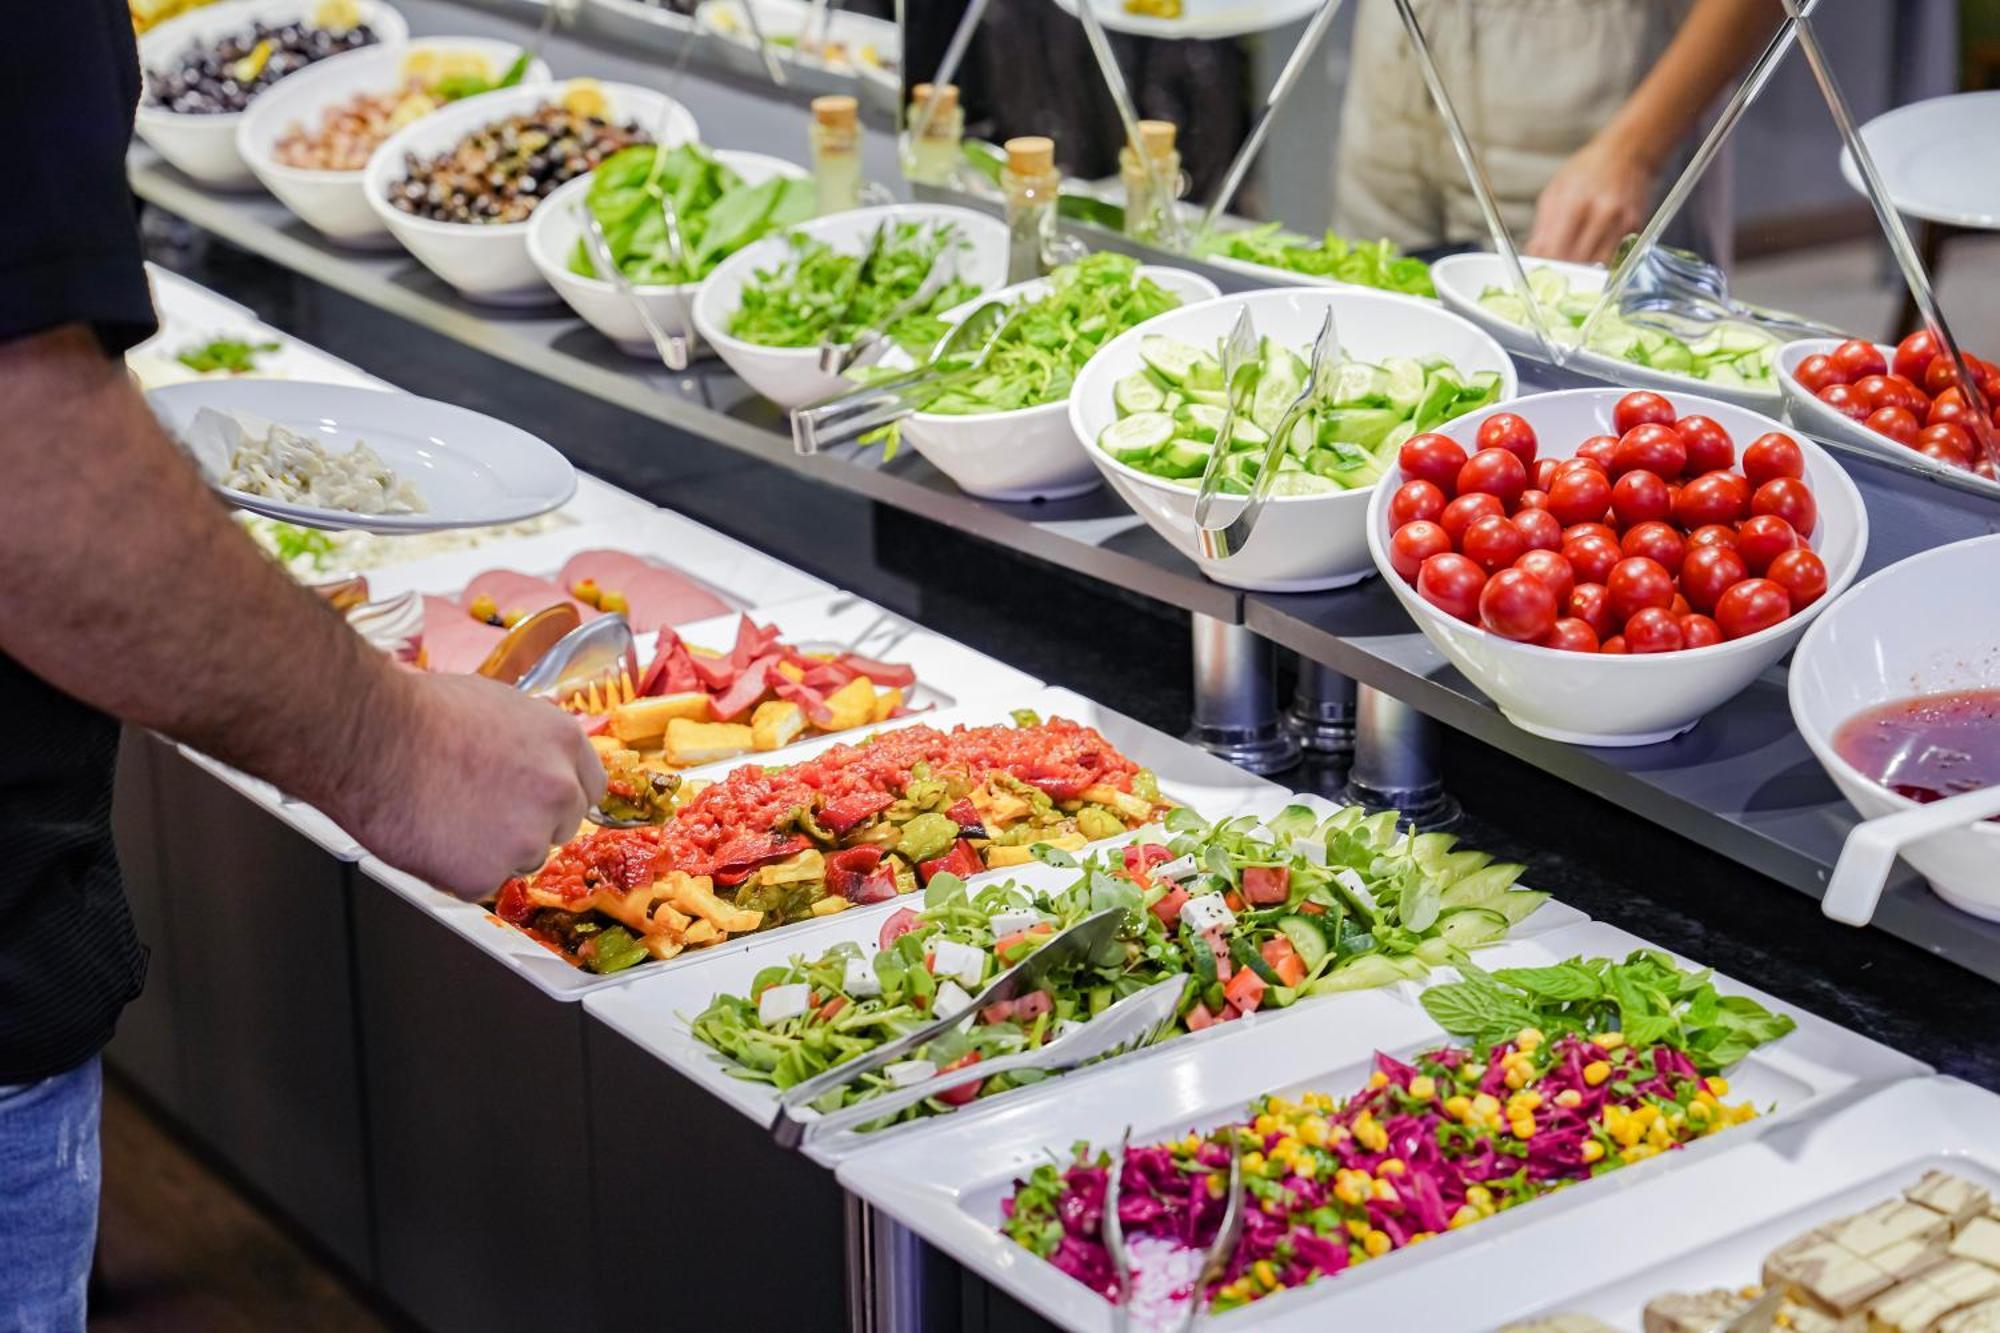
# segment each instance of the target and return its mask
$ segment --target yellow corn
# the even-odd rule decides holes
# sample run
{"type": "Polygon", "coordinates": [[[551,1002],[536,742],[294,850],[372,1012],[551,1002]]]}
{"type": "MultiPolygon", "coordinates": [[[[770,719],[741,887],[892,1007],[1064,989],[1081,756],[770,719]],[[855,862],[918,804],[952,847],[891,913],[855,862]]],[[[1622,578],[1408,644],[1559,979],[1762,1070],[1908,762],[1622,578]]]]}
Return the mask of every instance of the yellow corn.
{"type": "Polygon", "coordinates": [[[1278,1284],[1278,1276],[1274,1267],[1268,1260],[1258,1260],[1252,1266],[1251,1271],[1261,1285],[1268,1290],[1274,1290],[1278,1284]]]}
{"type": "Polygon", "coordinates": [[[1460,1229],[1480,1220],[1481,1215],[1478,1209],[1469,1204],[1459,1206],[1449,1221],[1449,1229],[1460,1229]]]}
{"type": "Polygon", "coordinates": [[[1411,1096],[1420,1100],[1429,1101],[1435,1096],[1436,1088],[1434,1079],[1426,1075],[1418,1075],[1411,1080],[1408,1090],[1411,1096]]]}
{"type": "Polygon", "coordinates": [[[1258,1115],[1253,1121],[1253,1131],[1260,1136],[1265,1137],[1278,1132],[1279,1124],[1275,1117],[1267,1113],[1258,1115]]]}
{"type": "Polygon", "coordinates": [[[1539,1109],[1543,1100],[1540,1093],[1530,1090],[1526,1090],[1509,1099],[1508,1104],[1510,1111],[1517,1109],[1524,1111],[1533,1111],[1539,1109]]]}
{"type": "Polygon", "coordinates": [[[1345,1225],[1351,1237],[1359,1241],[1365,1241],[1366,1237],[1371,1234],[1372,1228],[1365,1219],[1350,1219],[1345,1225]]]}
{"type": "Polygon", "coordinates": [[[1605,1151],[1603,1144],[1595,1140],[1586,1140],[1582,1146],[1581,1151],[1582,1160],[1587,1164],[1592,1164],[1602,1159],[1605,1151]]]}
{"type": "Polygon", "coordinates": [[[1340,1202],[1357,1207],[1363,1205],[1367,1198],[1366,1186],[1358,1184],[1346,1173],[1342,1173],[1342,1177],[1334,1187],[1333,1193],[1340,1202]]]}
{"type": "Polygon", "coordinates": [[[1446,1115],[1457,1120],[1464,1120],[1472,1110],[1472,1103],[1470,1099],[1462,1095],[1457,1095],[1446,1099],[1442,1107],[1446,1115]]]}
{"type": "Polygon", "coordinates": [[[1711,1076],[1705,1080],[1706,1089],[1718,1098],[1728,1096],[1730,1089],[1730,1084],[1726,1077],[1719,1076],[1711,1076]]]}
{"type": "Polygon", "coordinates": [[[1657,1155],[1660,1150],[1650,1145],[1644,1144],[1638,1144],[1625,1147],[1621,1155],[1626,1164],[1632,1164],[1657,1155]]]}
{"type": "Polygon", "coordinates": [[[1586,1065],[1583,1070],[1583,1076],[1587,1084],[1594,1087],[1603,1084],[1610,1075],[1610,1066],[1606,1061],[1596,1060],[1586,1065]]]}
{"type": "Polygon", "coordinates": [[[1379,1089],[1386,1086],[1390,1082],[1385,1072],[1378,1070],[1371,1074],[1367,1084],[1370,1089],[1379,1089]]]}
{"type": "Polygon", "coordinates": [[[1483,1118],[1496,1117],[1502,1106],[1496,1097],[1482,1092],[1473,1099],[1472,1108],[1483,1118]]]}
{"type": "Polygon", "coordinates": [[[1504,1084],[1510,1089],[1521,1089],[1527,1081],[1527,1074],[1519,1065],[1508,1067],[1504,1077],[1504,1084]]]}
{"type": "Polygon", "coordinates": [[[1397,1201],[1399,1197],[1394,1187],[1388,1180],[1378,1180],[1373,1183],[1370,1193],[1375,1200],[1387,1203],[1392,1203],[1397,1201]]]}
{"type": "Polygon", "coordinates": [[[1582,1096],[1578,1090],[1572,1089],[1566,1089],[1554,1098],[1557,1105],[1566,1109],[1572,1109],[1581,1104],[1582,1096]]]}
{"type": "Polygon", "coordinates": [[[1407,1165],[1399,1158],[1387,1158],[1376,1167],[1376,1172],[1380,1175],[1387,1176],[1404,1174],[1407,1165]]]}
{"type": "Polygon", "coordinates": [[[1246,1173],[1257,1173],[1262,1171],[1266,1161],[1265,1154],[1253,1150],[1242,1157],[1242,1170],[1246,1173]]]}
{"type": "Polygon", "coordinates": [[[1226,1194],[1227,1188],[1226,1176],[1212,1172],[1207,1178],[1208,1182],[1208,1192],[1212,1198],[1220,1199],[1226,1194]]]}
{"type": "Polygon", "coordinates": [[[1592,1039],[1595,1045],[1608,1052],[1615,1051],[1626,1044],[1625,1038],[1622,1032],[1614,1031],[1601,1034],[1592,1039]]]}
{"type": "Polygon", "coordinates": [[[1371,1230],[1362,1242],[1365,1251],[1370,1258],[1380,1257],[1388,1252],[1391,1247],[1390,1238],[1387,1233],[1379,1230],[1371,1230]]]}
{"type": "Polygon", "coordinates": [[[1532,1138],[1536,1131],[1535,1123],[1531,1115],[1524,1115],[1510,1121],[1510,1131],[1515,1138],[1525,1141],[1532,1138]]]}

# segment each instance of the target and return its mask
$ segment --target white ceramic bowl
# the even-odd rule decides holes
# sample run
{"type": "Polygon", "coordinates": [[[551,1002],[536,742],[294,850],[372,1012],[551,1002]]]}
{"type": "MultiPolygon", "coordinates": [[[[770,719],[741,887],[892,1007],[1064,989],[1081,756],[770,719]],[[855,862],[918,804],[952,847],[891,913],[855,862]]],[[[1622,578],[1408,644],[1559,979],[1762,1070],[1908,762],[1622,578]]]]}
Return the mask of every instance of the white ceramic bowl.
{"type": "MultiPolygon", "coordinates": [[[[902,35],[893,20],[835,9],[825,17],[827,39],[847,47],[848,60],[823,61],[807,58],[807,63],[817,64],[836,72],[854,71],[876,82],[894,83],[901,61],[902,35]]],[[[701,28],[735,44],[754,47],[754,39],[743,13],[743,0],[703,0],[695,9],[695,20],[701,28]]],[[[814,8],[804,0],[757,0],[757,17],[768,41],[796,39],[814,8]]],[[[780,48],[787,60],[801,59],[794,45],[780,48]]]]}
{"type": "MultiPolygon", "coordinates": [[[[1508,321],[1480,305],[1479,297],[1489,286],[1512,290],[1502,258],[1489,253],[1466,253],[1445,257],[1432,265],[1432,279],[1443,305],[1473,321],[1510,351],[1535,359],[1545,358],[1539,341],[1530,327],[1508,321]]],[[[1721,386],[1690,376],[1657,370],[1580,347],[1569,353],[1566,369],[1616,385],[1652,389],[1665,393],[1699,395],[1760,412],[1775,413],[1782,402],[1779,387],[1751,390],[1721,386]]],[[[1604,267],[1524,257],[1524,269],[1550,268],[1564,275],[1573,287],[1592,292],[1601,291],[1610,276],[1604,267]]]]}
{"type": "MultiPolygon", "coordinates": [[[[554,295],[529,255],[527,237],[530,221],[496,224],[442,222],[405,213],[390,203],[390,190],[407,176],[407,156],[427,158],[447,151],[472,132],[563,96],[569,83],[498,90],[457,102],[401,129],[376,149],[363,174],[366,199],[380,221],[411,254],[470,300],[496,305],[518,306],[548,303],[554,295]]],[[[600,83],[612,120],[632,122],[670,147],[699,137],[692,114],[660,93],[629,84],[600,83]]]]}
{"type": "Polygon", "coordinates": [[[758,271],[779,268],[792,252],[788,236],[795,234],[827,243],[841,253],[863,254],[875,229],[885,223],[954,223],[970,245],[959,257],[959,276],[987,292],[1005,283],[1008,257],[1008,234],[1004,222],[985,213],[949,205],[913,204],[852,210],[817,219],[763,239],[729,257],[706,278],[694,296],[693,317],[699,335],[746,382],[762,396],[787,410],[814,402],[850,387],[847,381],[819,370],[817,348],[768,347],[733,337],[727,332],[743,291],[758,271]]]}
{"type": "MultiPolygon", "coordinates": [[[[1225,585],[1267,592],[1319,591],[1348,585],[1374,574],[1364,529],[1371,489],[1271,498],[1244,548],[1226,561],[1202,555],[1193,518],[1195,489],[1121,463],[1096,446],[1101,431],[1117,419],[1112,393],[1117,380],[1141,368],[1139,335],[1128,331],[1085,366],[1070,397],[1070,425],[1089,458],[1112,486],[1153,528],[1196,563],[1209,578],[1225,585]]],[[[1501,400],[1513,399],[1518,390],[1513,362],[1493,339],[1465,320],[1421,299],[1342,286],[1290,287],[1222,297],[1150,320],[1144,331],[1207,347],[1219,346],[1241,309],[1249,309],[1256,331],[1303,352],[1310,347],[1327,309],[1334,309],[1339,343],[1351,356],[1373,362],[1392,355],[1447,357],[1465,374],[1488,369],[1501,375],[1501,400]]],[[[1233,514],[1237,502],[1223,501],[1215,514],[1233,514]]]]}
{"type": "MultiPolygon", "coordinates": [[[[174,167],[205,185],[220,188],[252,188],[258,181],[238,149],[237,132],[248,111],[222,114],[184,114],[141,103],[135,115],[136,133],[174,167]]],[[[278,24],[311,18],[319,0],[225,0],[184,13],[150,30],[137,41],[142,70],[166,69],[191,47],[206,46],[237,31],[248,31],[254,23],[278,24]]],[[[376,34],[375,47],[405,43],[409,29],[401,14],[379,0],[358,0],[360,17],[376,34]]],[[[280,81],[251,101],[253,105],[269,92],[317,69],[313,64],[280,81]]]]}
{"type": "MultiPolygon", "coordinates": [[[[1081,447],[1069,420],[1069,399],[1008,411],[953,415],[918,411],[902,421],[902,438],[968,493],[984,498],[1013,502],[1064,498],[1093,490],[1101,481],[1089,456],[1098,451],[1081,447]]],[[[1213,283],[1195,273],[1169,267],[1143,265],[1136,273],[1178,296],[1184,307],[1211,301],[1219,292],[1213,283]]],[[[1050,291],[1048,280],[1039,278],[963,304],[942,316],[954,325],[988,299],[999,299],[1011,304],[1038,299],[1050,291]]],[[[886,366],[907,365],[911,361],[899,349],[883,359],[886,366]]],[[[1131,338],[1136,329],[1119,336],[1086,365],[1086,370],[1120,341],[1131,338]]],[[[1154,330],[1165,315],[1143,322],[1137,329],[1154,330]]]]}
{"type": "MultiPolygon", "coordinates": [[[[1867,542],[1867,515],[1858,491],[1843,469],[1818,445],[1789,431],[1801,445],[1819,516],[1810,544],[1828,568],[1828,592],[1814,604],[1769,629],[1715,646],[1656,655],[1605,655],[1570,652],[1514,642],[1447,615],[1421,597],[1390,565],[1388,501],[1403,479],[1398,469],[1387,473],[1372,495],[1367,526],[1369,549],[1385,580],[1428,639],[1517,726],[1530,733],[1569,743],[1599,746],[1636,746],[1671,739],[1743,689],[1794,646],[1809,626],[1856,577],[1867,542]]],[[[1612,409],[1627,389],[1582,389],[1525,397],[1511,404],[1466,415],[1439,429],[1470,450],[1479,425],[1498,410],[1514,411],[1528,420],[1539,438],[1539,457],[1568,458],[1586,437],[1611,432],[1612,409]]],[[[1678,393],[1670,399],[1680,414],[1706,414],[1724,426],[1740,448],[1765,432],[1785,430],[1776,420],[1724,402],[1678,393]]]]}
{"type": "MultiPolygon", "coordinates": [[[[594,172],[565,184],[537,209],[528,222],[528,245],[531,261],[562,299],[591,325],[631,355],[652,358],[656,352],[633,303],[608,280],[576,274],[568,265],[581,234],[580,212],[594,172]]],[[[643,284],[635,289],[657,323],[670,336],[685,336],[692,327],[691,308],[699,283],[671,285],[643,284]]],[[[804,179],[810,174],[794,163],[766,155],[717,149],[713,155],[752,187],[778,175],[804,179]]]]}
{"type": "MultiPolygon", "coordinates": [[[[1831,352],[1842,340],[1827,338],[1794,341],[1781,349],[1777,361],[1788,419],[1800,430],[1819,438],[1846,443],[1910,466],[1950,476],[1977,488],[2000,496],[2000,483],[1991,482],[1971,471],[1939,462],[1876,432],[1833,409],[1800,384],[1795,377],[1796,368],[1809,356],[1831,352]]],[[[1896,349],[1891,345],[1875,344],[1887,362],[1892,360],[1896,349]]]]}
{"type": "MultiPolygon", "coordinates": [[[[1915,803],[1872,780],[1834,751],[1833,738],[1842,723],[1864,710],[1918,694],[2000,687],[2000,621],[1994,617],[1990,575],[2000,562],[2000,535],[1989,535],[1935,548],[1883,569],[1853,587],[1821,616],[1801,641],[1790,668],[1788,688],[1794,722],[1824,769],[1864,819],[1914,808],[1915,803]]],[[[2000,921],[2000,827],[1989,822],[1932,838],[1905,848],[1904,857],[1950,904],[1981,917],[2000,921]]]]}
{"type": "MultiPolygon", "coordinates": [[[[475,55],[482,58],[497,79],[522,52],[518,43],[476,37],[434,37],[393,45],[378,45],[347,52],[302,70],[259,95],[238,120],[236,151],[263,186],[312,227],[337,243],[365,248],[394,248],[395,238],[369,204],[364,183],[365,168],[348,171],[311,169],[282,164],[273,156],[277,142],[297,126],[316,132],[329,108],[364,93],[389,93],[401,87],[404,62],[415,53],[432,52],[475,55]]],[[[520,86],[545,85],[551,77],[547,65],[538,59],[529,66],[520,86]]]]}

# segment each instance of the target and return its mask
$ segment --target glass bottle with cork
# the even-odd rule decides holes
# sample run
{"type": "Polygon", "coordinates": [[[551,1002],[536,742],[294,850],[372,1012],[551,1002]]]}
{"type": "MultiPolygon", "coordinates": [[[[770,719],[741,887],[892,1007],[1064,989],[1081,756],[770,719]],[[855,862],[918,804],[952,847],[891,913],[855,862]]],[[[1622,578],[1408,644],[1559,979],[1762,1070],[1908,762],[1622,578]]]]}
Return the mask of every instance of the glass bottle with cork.
{"type": "Polygon", "coordinates": [[[910,181],[937,186],[950,186],[958,179],[964,116],[957,85],[921,83],[914,86],[907,119],[908,130],[904,147],[904,169],[910,181]]]}
{"type": "Polygon", "coordinates": [[[815,98],[811,104],[810,150],[818,213],[825,215],[855,208],[859,205],[862,180],[861,135],[857,98],[847,95],[826,95],[815,98]]]}
{"type": "Polygon", "coordinates": [[[1005,142],[1006,161],[1000,177],[1010,238],[1008,283],[1016,283],[1045,275],[1056,240],[1058,198],[1061,178],[1055,166],[1053,141],[1042,136],[1023,136],[1005,142]]]}
{"type": "Polygon", "coordinates": [[[1172,238],[1178,230],[1172,210],[1176,207],[1181,178],[1181,157],[1176,146],[1176,127],[1171,121],[1141,120],[1138,124],[1139,144],[1128,143],[1120,150],[1119,159],[1125,198],[1124,230],[1128,235],[1154,244],[1172,238]]]}

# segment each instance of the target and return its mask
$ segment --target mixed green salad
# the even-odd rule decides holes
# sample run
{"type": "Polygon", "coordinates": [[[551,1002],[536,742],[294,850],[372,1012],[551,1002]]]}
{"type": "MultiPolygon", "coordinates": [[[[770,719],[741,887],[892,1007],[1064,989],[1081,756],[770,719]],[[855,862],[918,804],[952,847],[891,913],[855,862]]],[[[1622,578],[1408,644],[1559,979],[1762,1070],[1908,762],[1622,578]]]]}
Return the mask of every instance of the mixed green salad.
{"type": "Polygon", "coordinates": [[[1406,255],[1386,239],[1371,243],[1350,241],[1329,230],[1318,240],[1283,229],[1279,223],[1269,223],[1241,230],[1209,233],[1198,242],[1195,253],[1201,257],[1220,257],[1403,294],[1434,298],[1436,294],[1426,262],[1406,255]]]}
{"type": "MultiPolygon", "coordinates": [[[[753,186],[698,144],[690,143],[663,150],[651,145],[634,145],[612,155],[593,171],[585,203],[599,221],[620,270],[636,284],[677,285],[701,281],[725,257],[770,233],[815,215],[815,192],[809,179],[778,174],[753,186]],[[671,253],[661,199],[672,198],[679,221],[685,254],[678,264],[671,253]]],[[[569,263],[571,271],[586,277],[599,276],[583,241],[579,238],[569,263]]]]}
{"type": "MultiPolygon", "coordinates": [[[[1118,419],[1100,433],[1097,445],[1119,461],[1149,474],[1195,486],[1216,448],[1224,449],[1220,487],[1226,493],[1247,494],[1262,467],[1274,431],[1307,381],[1306,360],[1268,337],[1262,340],[1258,360],[1240,372],[1235,395],[1238,410],[1227,442],[1218,441],[1226,413],[1222,362],[1211,352],[1159,335],[1143,337],[1138,351],[1145,367],[1117,381],[1113,396],[1118,419]]],[[[1391,357],[1377,363],[1346,361],[1336,367],[1280,457],[1273,495],[1303,495],[1368,487],[1395,464],[1397,450],[1410,436],[1497,401],[1502,383],[1498,372],[1482,371],[1466,376],[1446,360],[1391,357]]]]}
{"type": "MultiPolygon", "coordinates": [[[[1183,807],[1167,814],[1165,843],[1137,842],[1081,861],[1045,844],[1035,849],[1040,860],[1078,872],[1067,888],[1046,893],[1010,881],[973,891],[956,876],[938,875],[926,888],[922,910],[902,909],[884,921],[873,951],[851,942],[759,972],[746,995],[720,995],[690,1023],[694,1036],[723,1055],[734,1075],[784,1090],[971,1003],[971,995],[1068,926],[1111,907],[1125,910],[1118,939],[1094,957],[1053,970],[1040,988],[1021,998],[991,1006],[917,1055],[828,1093],[815,1107],[826,1113],[948,1070],[1043,1045],[1126,997],[1172,977],[1186,978],[1173,1036],[1316,995],[1422,978],[1434,966],[1463,960],[1467,950],[1496,942],[1544,901],[1546,894],[1514,887],[1523,867],[1457,847],[1451,835],[1399,829],[1394,810],[1372,815],[1351,806],[1322,819],[1309,807],[1296,804],[1263,821],[1251,816],[1210,824],[1183,807]]],[[[927,1115],[1044,1077],[1026,1070],[966,1084],[901,1113],[900,1119],[927,1115]]]]}
{"type": "MultiPolygon", "coordinates": [[[[969,250],[969,241],[950,223],[903,222],[893,225],[865,274],[860,271],[863,255],[840,252],[826,242],[794,233],[788,237],[791,253],[776,267],[757,270],[743,288],[729,326],[730,335],[766,347],[811,347],[824,339],[841,344],[849,342],[917,293],[929,272],[951,250],[969,250]]],[[[887,331],[893,340],[917,356],[929,352],[947,328],[938,316],[979,294],[979,287],[959,277],[942,285],[931,299],[887,331]]]]}
{"type": "MultiPolygon", "coordinates": [[[[1626,320],[1617,310],[1607,310],[1593,330],[1587,349],[1652,369],[1735,389],[1775,389],[1774,368],[1779,339],[1747,324],[1724,323],[1693,341],[1626,320]]],[[[1527,271],[1528,286],[1553,338],[1574,346],[1599,297],[1598,291],[1573,283],[1557,270],[1544,267],[1527,271]]],[[[1511,323],[1531,328],[1526,306],[1514,291],[1489,285],[1479,296],[1479,306],[1511,323]]]]}

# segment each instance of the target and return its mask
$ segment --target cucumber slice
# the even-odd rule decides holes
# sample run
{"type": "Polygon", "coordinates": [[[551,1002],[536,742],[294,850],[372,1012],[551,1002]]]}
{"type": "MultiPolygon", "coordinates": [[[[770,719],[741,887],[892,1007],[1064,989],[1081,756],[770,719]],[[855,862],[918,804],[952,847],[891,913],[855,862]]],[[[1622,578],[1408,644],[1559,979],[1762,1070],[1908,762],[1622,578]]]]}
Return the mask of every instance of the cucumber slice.
{"type": "Polygon", "coordinates": [[[1113,392],[1114,404],[1121,416],[1144,412],[1156,412],[1162,409],[1168,394],[1152,377],[1140,370],[1122,378],[1115,383],[1113,392]]]}
{"type": "Polygon", "coordinates": [[[1256,425],[1266,432],[1275,430],[1285,411],[1303,388],[1306,369],[1303,362],[1289,352],[1266,339],[1264,360],[1256,388],[1251,399],[1249,415],[1256,425]]]}
{"type": "Polygon", "coordinates": [[[1390,407],[1406,418],[1412,414],[1424,394],[1429,376],[1424,365],[1410,358],[1391,356],[1382,363],[1382,381],[1380,389],[1390,407]]]}
{"type": "Polygon", "coordinates": [[[1331,384],[1326,386],[1323,392],[1324,400],[1335,405],[1376,407],[1388,403],[1387,388],[1388,375],[1381,369],[1365,362],[1349,361],[1339,365],[1334,371],[1331,384]]]}
{"type": "Polygon", "coordinates": [[[1544,267],[1538,267],[1528,271],[1526,275],[1529,291],[1537,302],[1543,304],[1553,304],[1561,302],[1571,295],[1569,282],[1565,276],[1555,269],[1544,267]]]}
{"type": "Polygon", "coordinates": [[[1310,471],[1281,469],[1279,474],[1272,483],[1271,495],[1275,497],[1334,493],[1345,488],[1341,484],[1310,471]]]}
{"type": "Polygon", "coordinates": [[[1199,349],[1160,335],[1148,335],[1140,341],[1139,354],[1142,361],[1170,384],[1178,386],[1184,384],[1203,357],[1199,349]]]}
{"type": "Polygon", "coordinates": [[[1202,403],[1191,403],[1176,413],[1176,418],[1181,424],[1182,433],[1209,444],[1215,442],[1227,415],[1226,408],[1202,403]]]}
{"type": "Polygon", "coordinates": [[[1137,464],[1152,457],[1174,438],[1176,427],[1173,418],[1159,412],[1140,412],[1126,417],[1105,428],[1098,438],[1099,447],[1122,463],[1137,464]]]}
{"type": "Polygon", "coordinates": [[[1197,477],[1205,468],[1213,447],[1209,444],[1182,437],[1173,439],[1154,456],[1154,465],[1161,475],[1172,477],[1197,477]]]}
{"type": "Polygon", "coordinates": [[[1329,947],[1323,933],[1311,918],[1301,915],[1291,915],[1280,918],[1276,924],[1279,931],[1292,945],[1308,973],[1315,971],[1328,954],[1329,947]]]}

